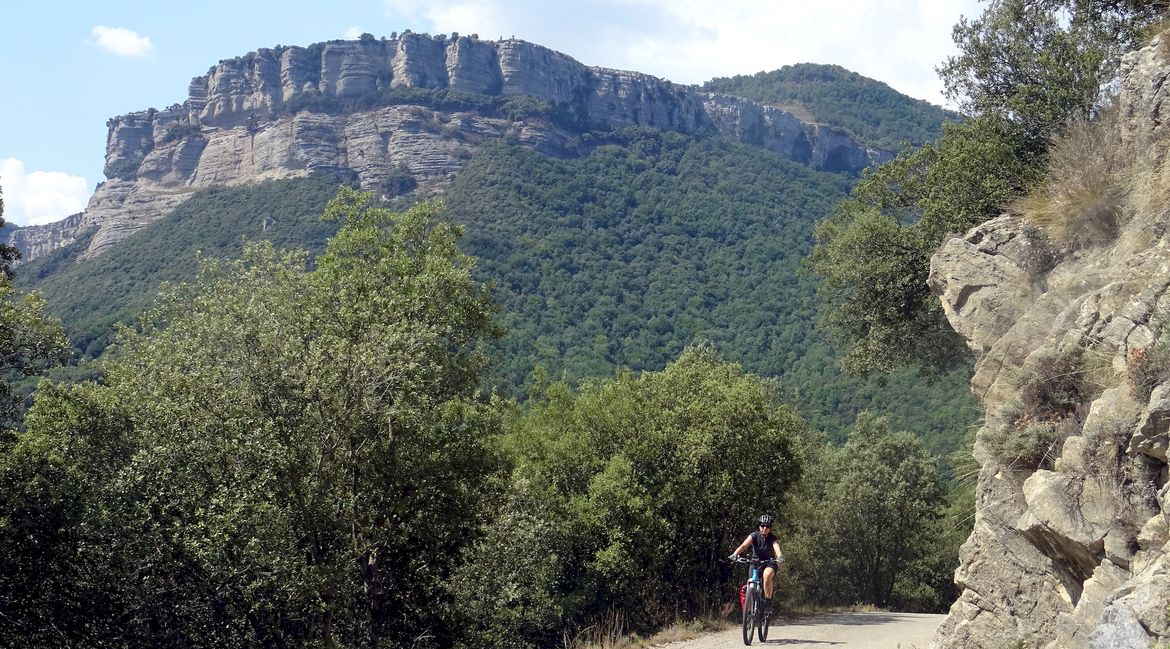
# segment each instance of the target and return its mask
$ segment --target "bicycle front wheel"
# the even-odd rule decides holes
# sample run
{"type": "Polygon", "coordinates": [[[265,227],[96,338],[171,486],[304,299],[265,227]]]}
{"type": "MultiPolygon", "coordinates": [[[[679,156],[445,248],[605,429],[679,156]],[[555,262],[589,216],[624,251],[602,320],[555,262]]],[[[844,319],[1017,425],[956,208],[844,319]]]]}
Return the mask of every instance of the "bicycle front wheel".
{"type": "Polygon", "coordinates": [[[742,633],[744,644],[750,646],[752,642],[757,601],[755,584],[749,584],[746,591],[744,601],[742,615],[742,633]]]}
{"type": "Polygon", "coordinates": [[[771,613],[760,612],[757,632],[760,642],[766,642],[769,632],[771,613]]]}

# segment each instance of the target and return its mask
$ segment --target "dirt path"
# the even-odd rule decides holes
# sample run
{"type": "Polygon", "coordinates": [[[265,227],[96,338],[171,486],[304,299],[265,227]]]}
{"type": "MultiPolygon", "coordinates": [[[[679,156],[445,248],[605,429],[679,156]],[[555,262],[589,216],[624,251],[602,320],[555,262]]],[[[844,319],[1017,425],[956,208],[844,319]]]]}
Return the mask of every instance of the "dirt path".
{"type": "MultiPolygon", "coordinates": [[[[848,613],[828,614],[791,620],[783,620],[778,624],[772,624],[767,642],[754,641],[752,647],[782,647],[792,649],[926,649],[945,615],[896,613],[848,613]]],[[[732,630],[666,646],[670,649],[734,649],[743,647],[741,629],[732,630]]]]}

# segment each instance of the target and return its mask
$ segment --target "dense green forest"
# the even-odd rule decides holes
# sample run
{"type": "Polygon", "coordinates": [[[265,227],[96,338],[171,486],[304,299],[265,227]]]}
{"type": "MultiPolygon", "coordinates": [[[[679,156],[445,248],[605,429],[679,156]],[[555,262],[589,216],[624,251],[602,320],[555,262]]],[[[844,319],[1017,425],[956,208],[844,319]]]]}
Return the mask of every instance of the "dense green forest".
{"type": "MultiPolygon", "coordinates": [[[[467,228],[466,250],[480,259],[480,278],[492,283],[505,336],[498,342],[485,384],[523,398],[535,367],[570,381],[610,375],[617,369],[660,370],[689,344],[707,341],[752,372],[780,378],[784,397],[810,422],[839,440],[861,410],[888,414],[895,428],[917,431],[937,453],[952,450],[979,415],[962,369],[928,382],[909,370],[890,376],[853,377],[839,371],[831,343],[815,330],[815,283],[798,271],[810,247],[812,228],[850,188],[854,178],[812,170],[767,151],[719,138],[693,138],[643,128],[588,137],[589,153],[573,159],[552,159],[520,146],[500,144],[483,147],[457,178],[445,198],[449,216],[467,228]]],[[[238,256],[244,239],[269,239],[279,246],[320,250],[333,228],[316,218],[340,180],[320,175],[244,188],[220,188],[197,194],[170,215],[96,258],[77,265],[71,262],[86,240],[22,267],[17,284],[42,291],[52,313],[63,319],[77,347],[95,358],[111,339],[113,321],[131,322],[152,300],[160,281],[184,281],[194,276],[197,251],[208,257],[238,256]]]]}
{"type": "MultiPolygon", "coordinates": [[[[944,81],[971,117],[860,180],[817,172],[733,142],[636,130],[581,134],[577,158],[556,160],[504,143],[482,147],[441,202],[386,206],[335,178],[319,176],[199,193],[173,214],[93,261],[71,263],[86,242],[19,268],[19,285],[11,281],[13,249],[0,250],[0,631],[0,646],[584,648],[702,616],[727,617],[743,578],[725,558],[765,511],[777,516],[785,556],[779,607],[868,604],[902,610],[943,611],[954,599],[953,568],[974,516],[971,447],[939,460],[977,415],[962,384],[962,369],[923,377],[906,368],[878,379],[845,378],[837,362],[848,352],[855,366],[886,370],[956,357],[933,348],[945,325],[921,277],[939,237],[994,212],[1048,166],[1048,143],[1074,120],[1093,120],[1116,79],[1117,56],[1170,8],[1164,0],[994,0],[979,20],[963,20],[954,32],[960,53],[943,64],[944,81]],[[97,380],[42,382],[25,417],[12,384],[55,363],[69,343],[53,312],[98,366],[97,380]],[[811,325],[817,311],[837,337],[829,341],[811,325]],[[137,320],[109,342],[111,322],[137,320]]],[[[871,137],[917,141],[904,127],[871,137]]]]}
{"type": "Polygon", "coordinates": [[[161,221],[142,230],[96,258],[77,264],[77,258],[88,246],[93,234],[90,230],[72,244],[20,267],[15,279],[18,288],[39,290],[50,304],[49,311],[65,323],[74,345],[84,358],[95,358],[103,352],[114,335],[114,323],[131,324],[152,304],[163,282],[186,282],[194,278],[200,256],[208,258],[232,258],[240,255],[245,240],[267,240],[282,248],[303,248],[315,254],[323,250],[327,238],[336,232],[336,225],[320,221],[322,210],[342,181],[329,174],[314,174],[305,178],[238,188],[221,187],[200,191],[161,221]]]}
{"type": "Polygon", "coordinates": [[[914,434],[893,432],[882,418],[862,417],[839,449],[782,403],[775,382],[746,371],[706,343],[688,347],[658,371],[614,373],[579,383],[536,380],[526,406],[479,390],[496,336],[490,287],[477,278],[475,259],[461,251],[460,229],[431,201],[398,213],[371,204],[371,198],[344,187],[324,212],[339,228],[315,262],[306,251],[282,251],[268,242],[248,243],[237,260],[205,261],[191,283],[173,287],[100,360],[106,374],[100,382],[43,385],[22,429],[7,429],[0,443],[0,588],[0,644],[28,646],[335,646],[516,647],[581,646],[597,633],[647,632],[696,615],[719,615],[739,579],[722,555],[736,545],[761,510],[778,513],[793,563],[781,604],[871,602],[913,610],[936,610],[954,597],[946,577],[955,554],[954,527],[938,526],[943,492],[935,460],[914,434]],[[881,549],[879,565],[867,561],[859,542],[881,549]]]}
{"type": "Polygon", "coordinates": [[[610,374],[617,368],[659,370],[689,344],[706,340],[754,373],[780,378],[784,394],[804,416],[839,440],[862,409],[890,414],[894,426],[919,432],[936,451],[952,450],[980,414],[966,387],[967,370],[952,371],[939,380],[924,381],[912,370],[888,376],[852,377],[839,370],[831,342],[816,330],[815,284],[799,268],[810,247],[812,228],[850,188],[854,178],[811,170],[768,151],[718,138],[694,138],[642,129],[613,133],[586,157],[555,161],[519,146],[487,146],[459,175],[445,198],[451,215],[468,227],[467,249],[478,257],[503,309],[498,319],[507,331],[494,372],[502,386],[524,385],[534,365],[571,380],[610,374]]]}
{"type": "Polygon", "coordinates": [[[905,96],[884,83],[870,79],[835,65],[800,63],[769,72],[714,79],[702,85],[704,90],[730,94],[791,110],[799,116],[842,129],[867,145],[895,152],[906,146],[916,147],[936,139],[941,133],[941,126],[945,120],[958,120],[958,115],[927,102],[905,96]]]}

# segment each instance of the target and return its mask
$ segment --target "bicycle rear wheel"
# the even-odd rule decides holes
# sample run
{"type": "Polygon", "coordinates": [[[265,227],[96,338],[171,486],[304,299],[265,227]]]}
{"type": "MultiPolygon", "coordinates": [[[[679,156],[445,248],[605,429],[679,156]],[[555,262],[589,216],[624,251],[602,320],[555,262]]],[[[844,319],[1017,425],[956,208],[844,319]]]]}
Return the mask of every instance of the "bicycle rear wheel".
{"type": "Polygon", "coordinates": [[[756,588],[755,584],[749,584],[746,591],[742,614],[742,633],[744,644],[750,646],[752,643],[754,628],[754,620],[756,612],[756,588]]]}

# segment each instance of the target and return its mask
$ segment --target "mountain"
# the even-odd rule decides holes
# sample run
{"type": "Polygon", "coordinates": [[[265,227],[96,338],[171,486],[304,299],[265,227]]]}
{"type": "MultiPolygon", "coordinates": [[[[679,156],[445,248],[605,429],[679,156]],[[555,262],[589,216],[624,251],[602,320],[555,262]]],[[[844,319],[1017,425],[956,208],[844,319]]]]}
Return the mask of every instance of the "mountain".
{"type": "Polygon", "coordinates": [[[1107,113],[1093,123],[1094,137],[1055,143],[1053,158],[1065,161],[1043,191],[1032,197],[1059,206],[1054,220],[1028,220],[1008,213],[947,242],[932,258],[930,281],[951,323],[978,355],[972,385],[988,415],[977,433],[973,457],[979,462],[974,531],[962,548],[955,582],[963,589],[932,646],[938,649],[1031,646],[1053,648],[1165,646],[1170,639],[1170,489],[1166,451],[1170,416],[1170,323],[1167,296],[1170,290],[1164,110],[1170,91],[1164,83],[1170,68],[1170,33],[1163,33],[1144,49],[1125,56],[1122,68],[1119,120],[1112,124],[1107,113]]]}
{"type": "MultiPolygon", "coordinates": [[[[105,171],[109,180],[101,184],[73,228],[58,227],[53,236],[35,228],[23,238],[63,245],[83,230],[97,228],[85,256],[93,256],[169,212],[200,188],[298,176],[314,171],[353,173],[361,187],[391,196],[405,189],[440,190],[484,142],[506,139],[554,156],[572,155],[576,135],[584,131],[639,126],[690,134],[715,133],[761,147],[821,170],[856,172],[892,154],[860,145],[836,128],[802,121],[791,113],[741,98],[707,92],[638,73],[586,66],[558,52],[520,40],[480,41],[476,36],[405,34],[379,39],[365,34],[359,41],[333,41],[302,47],[273,47],[223,61],[190,82],[187,100],[162,110],[150,109],[109,119],[105,171]]],[[[26,244],[29,260],[44,251],[26,244]]]]}
{"type": "Polygon", "coordinates": [[[798,269],[811,244],[811,229],[851,187],[859,170],[889,154],[848,138],[833,126],[808,124],[781,110],[632,73],[585,67],[551,50],[517,41],[486,43],[469,36],[448,39],[410,35],[267,50],[223,62],[195,81],[185,105],[111,119],[107,160],[112,177],[95,195],[72,239],[19,268],[19,286],[42,291],[84,355],[97,357],[109,342],[111,322],[130,321],[149,303],[160,280],[182,281],[193,273],[196,255],[234,256],[243,238],[271,238],[280,245],[318,249],[330,230],[313,221],[339,183],[355,184],[397,201],[442,192],[450,215],[466,227],[465,247],[480,260],[481,278],[494,284],[500,322],[508,331],[496,350],[489,385],[521,397],[535,365],[572,380],[612,374],[617,368],[658,370],[694,341],[709,340],[748,370],[779,378],[783,392],[813,424],[839,438],[863,408],[888,413],[896,426],[917,431],[938,452],[955,447],[967,424],[979,418],[961,370],[930,383],[909,372],[891,377],[849,378],[836,369],[833,345],[815,329],[814,285],[798,269]],[[397,84],[447,84],[423,88],[397,84]]]}
{"type": "Polygon", "coordinates": [[[803,63],[768,72],[710,80],[701,87],[706,91],[731,94],[789,111],[807,121],[832,124],[865,145],[881,149],[896,151],[906,146],[917,147],[940,136],[943,121],[959,121],[960,115],[924,101],[905,96],[884,83],[867,78],[839,66],[803,63]]]}

